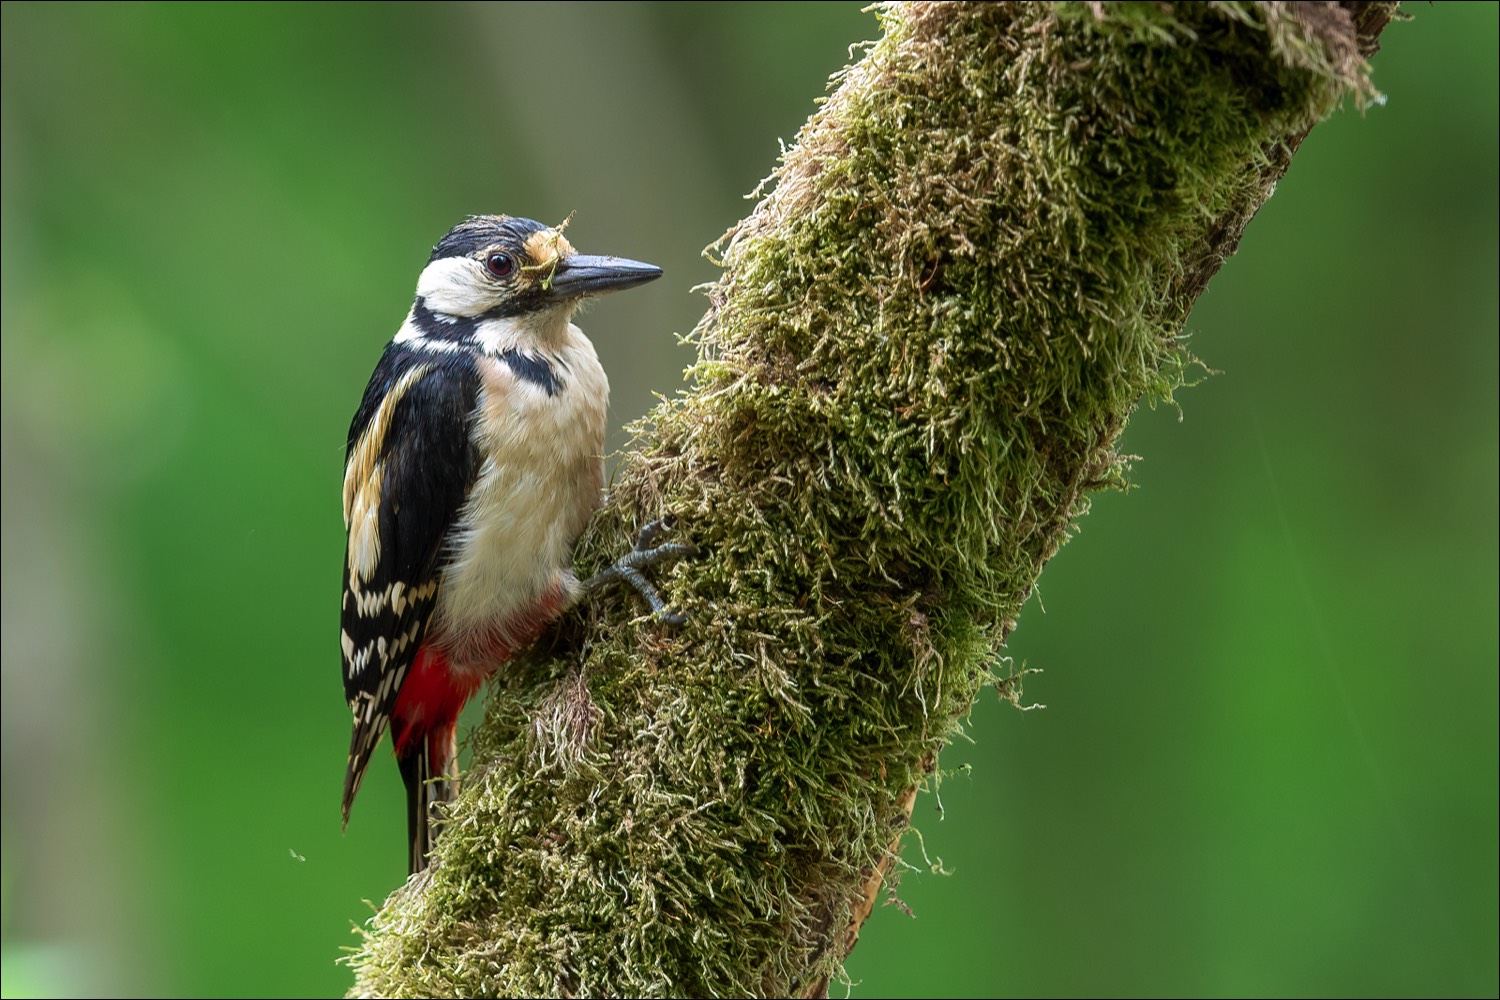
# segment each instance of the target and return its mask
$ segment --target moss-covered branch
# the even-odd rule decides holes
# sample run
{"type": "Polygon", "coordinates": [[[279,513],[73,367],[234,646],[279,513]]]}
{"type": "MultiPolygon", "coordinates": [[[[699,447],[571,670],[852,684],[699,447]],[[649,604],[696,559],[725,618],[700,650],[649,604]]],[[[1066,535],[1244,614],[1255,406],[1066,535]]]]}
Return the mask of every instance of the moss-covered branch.
{"type": "Polygon", "coordinates": [[[701,350],[687,393],[651,413],[578,557],[585,571],[619,550],[641,521],[673,512],[707,557],[675,568],[665,583],[691,624],[668,634],[623,593],[574,620],[490,701],[469,778],[429,871],[390,896],[354,955],[357,993],[375,995],[779,995],[820,992],[837,975],[899,842],[916,791],[984,686],[995,682],[1001,647],[1038,576],[1096,490],[1123,477],[1114,441],[1141,398],[1171,394],[1185,363],[1178,337],[1187,312],[1283,171],[1302,135],[1346,95],[1369,95],[1364,64],[1392,4],[1270,3],[1074,5],[914,3],[881,10],[886,35],[849,71],[785,156],[770,193],[722,245],[724,272],[696,335],[701,350]]]}

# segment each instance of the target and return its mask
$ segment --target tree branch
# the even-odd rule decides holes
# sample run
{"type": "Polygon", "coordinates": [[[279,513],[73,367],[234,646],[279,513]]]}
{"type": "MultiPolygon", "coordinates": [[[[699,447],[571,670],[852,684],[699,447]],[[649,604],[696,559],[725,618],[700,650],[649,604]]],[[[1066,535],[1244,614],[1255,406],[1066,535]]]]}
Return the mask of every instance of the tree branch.
{"type": "Polygon", "coordinates": [[[357,995],[817,995],[827,990],[889,874],[916,792],[986,684],[1014,698],[1020,681],[997,667],[1004,641],[1043,567],[1088,507],[1088,491],[1123,481],[1125,463],[1113,443],[1142,397],[1169,397],[1189,360],[1178,339],[1186,314],[1287,166],[1300,138],[1345,96],[1371,97],[1365,63],[1393,3],[951,4],[925,2],[881,8],[885,32],[800,133],[755,211],[722,241],[724,271],[696,334],[701,353],[688,391],[650,414],[601,514],[579,546],[580,573],[607,562],[646,520],[671,512],[707,557],[675,568],[664,584],[690,624],[670,634],[621,593],[573,618],[490,699],[468,779],[429,869],[389,897],[353,957],[357,995]]]}

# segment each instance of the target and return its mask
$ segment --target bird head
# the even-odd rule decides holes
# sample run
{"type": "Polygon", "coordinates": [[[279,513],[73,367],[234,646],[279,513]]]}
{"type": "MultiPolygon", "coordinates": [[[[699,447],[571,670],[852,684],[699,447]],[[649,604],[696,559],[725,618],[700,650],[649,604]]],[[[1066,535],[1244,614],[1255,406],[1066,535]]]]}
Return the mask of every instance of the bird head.
{"type": "Polygon", "coordinates": [[[539,327],[567,321],[584,297],[629,288],[660,277],[662,270],[654,265],[617,257],[578,254],[562,233],[566,225],[551,228],[530,219],[493,215],[471,217],[451,230],[435,246],[418,282],[417,295],[434,314],[464,320],[491,320],[534,321],[539,327]]]}

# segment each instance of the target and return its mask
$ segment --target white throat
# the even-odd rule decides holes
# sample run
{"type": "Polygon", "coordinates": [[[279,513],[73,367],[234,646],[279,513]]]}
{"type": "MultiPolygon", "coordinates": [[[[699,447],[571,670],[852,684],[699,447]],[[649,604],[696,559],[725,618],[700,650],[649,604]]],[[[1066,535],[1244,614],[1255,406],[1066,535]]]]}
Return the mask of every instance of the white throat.
{"type": "Polygon", "coordinates": [[[561,347],[569,338],[570,321],[577,301],[560,304],[550,309],[509,317],[484,320],[477,325],[473,339],[485,353],[495,355],[511,349],[518,349],[530,352],[542,351],[551,352],[561,347]]]}

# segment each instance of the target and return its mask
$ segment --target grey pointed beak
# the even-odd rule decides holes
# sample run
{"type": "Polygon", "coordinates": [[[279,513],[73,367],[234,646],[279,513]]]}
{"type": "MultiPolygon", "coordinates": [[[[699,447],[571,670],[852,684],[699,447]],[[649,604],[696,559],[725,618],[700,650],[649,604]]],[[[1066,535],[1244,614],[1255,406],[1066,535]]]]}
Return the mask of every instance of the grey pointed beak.
{"type": "Polygon", "coordinates": [[[550,287],[553,295],[564,298],[617,291],[643,284],[662,276],[662,268],[647,263],[618,257],[572,254],[563,258],[551,276],[550,287]]]}

